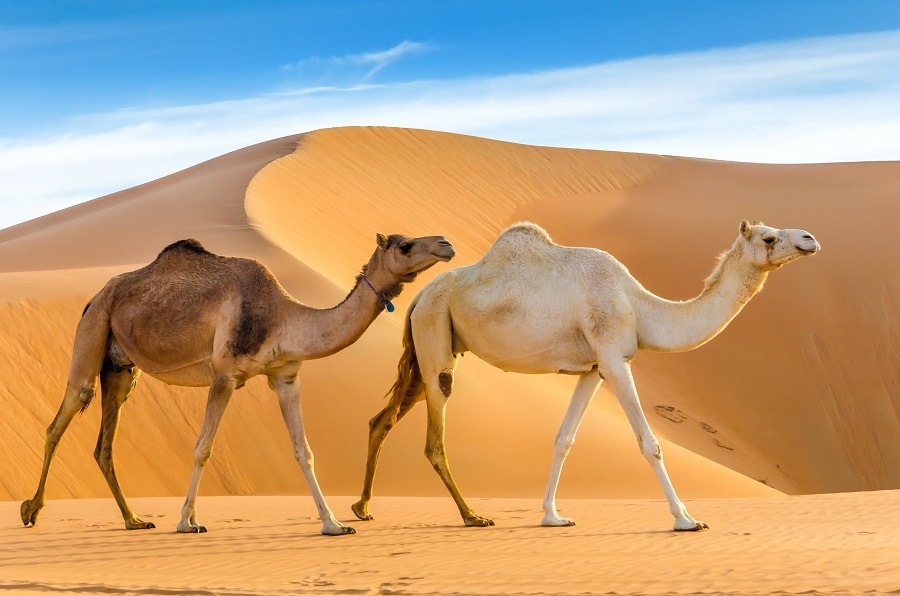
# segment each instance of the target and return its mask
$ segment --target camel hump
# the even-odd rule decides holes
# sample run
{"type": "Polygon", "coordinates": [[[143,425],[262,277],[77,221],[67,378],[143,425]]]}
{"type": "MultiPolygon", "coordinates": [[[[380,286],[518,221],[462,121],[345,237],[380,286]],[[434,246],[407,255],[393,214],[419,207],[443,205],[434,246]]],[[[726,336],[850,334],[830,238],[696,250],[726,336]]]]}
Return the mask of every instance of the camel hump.
{"type": "Polygon", "coordinates": [[[542,227],[530,222],[519,222],[509,227],[502,232],[484,257],[488,262],[497,257],[504,259],[518,259],[527,254],[544,254],[555,245],[549,235],[542,227]]]}
{"type": "Polygon", "coordinates": [[[537,224],[530,222],[519,222],[510,226],[503,231],[498,238],[498,241],[506,237],[516,237],[523,236],[528,237],[548,243],[552,243],[552,240],[547,231],[537,224]]]}
{"type": "Polygon", "coordinates": [[[167,246],[161,251],[159,257],[166,253],[175,251],[186,252],[201,254],[210,254],[198,240],[191,238],[177,241],[167,246]]]}

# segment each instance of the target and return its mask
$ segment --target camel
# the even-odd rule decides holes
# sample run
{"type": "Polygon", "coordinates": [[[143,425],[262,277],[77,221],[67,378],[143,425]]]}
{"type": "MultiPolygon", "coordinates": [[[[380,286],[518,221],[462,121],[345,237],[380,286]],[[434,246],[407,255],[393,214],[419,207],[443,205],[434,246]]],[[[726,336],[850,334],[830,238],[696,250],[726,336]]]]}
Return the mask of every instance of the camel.
{"type": "Polygon", "coordinates": [[[302,361],[330,356],[355,342],[384,309],[393,310],[392,299],[421,272],[456,255],[453,246],[441,236],[416,238],[377,234],[377,247],[348,296],[336,307],[319,310],[293,299],[264,265],[252,259],[224,257],[209,253],[197,240],[181,240],[165,248],[149,266],[113,277],[86,307],[77,328],[65,397],[57,414],[47,430],[43,467],[36,494],[20,506],[23,524],[34,525],[43,506],[48,471],[61,437],[77,412],[86,410],[95,394],[99,375],[103,417],[94,456],[120,509],[127,529],[152,529],[155,524],[140,520],[128,505],[118,484],[112,453],[121,408],[134,389],[141,371],[174,386],[209,386],[208,402],[195,450],[193,474],[177,531],[184,533],[207,532],[196,520],[195,503],[202,473],[210,457],[217,428],[234,390],[256,375],[267,375],[269,385],[275,392],[293,444],[294,455],[307,482],[326,535],[353,534],[355,530],[339,523],[326,503],[314,473],[313,458],[303,426],[298,375],[302,361]]]}
{"type": "Polygon", "coordinates": [[[425,454],[453,497],[466,526],[490,526],[494,521],[478,515],[466,504],[450,472],[444,444],[445,412],[459,356],[470,351],[493,366],[509,372],[570,374],[580,376],[555,442],[553,462],[543,502],[542,526],[573,526],[575,521],[557,514],[556,493],[564,461],[588,406],[603,380],[607,381],[624,410],[642,452],[658,478],[675,521],[674,531],[697,531],[709,526],[691,516],[678,498],[664,466],[662,450],[643,413],[632,376],[631,362],[639,350],[677,352],[695,349],[719,334],[761,288],[769,272],[821,248],[812,235],[800,229],[781,230],[744,220],[733,246],[721,255],[701,294],[684,302],[668,301],[647,291],[614,256],[596,249],[556,245],[542,228],[532,223],[519,223],[505,230],[479,263],[442,273],[415,297],[407,314],[397,379],[389,393],[389,404],[371,420],[367,464],[361,499],[351,507],[360,520],[373,519],[368,510],[378,458],[388,432],[420,401],[426,401],[428,418],[425,454]]]}

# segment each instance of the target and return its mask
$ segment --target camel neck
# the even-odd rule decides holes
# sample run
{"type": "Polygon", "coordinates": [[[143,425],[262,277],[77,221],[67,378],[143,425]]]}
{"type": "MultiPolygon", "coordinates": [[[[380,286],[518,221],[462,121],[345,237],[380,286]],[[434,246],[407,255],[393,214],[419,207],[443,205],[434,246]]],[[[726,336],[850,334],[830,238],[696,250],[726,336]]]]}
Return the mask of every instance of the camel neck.
{"type": "Polygon", "coordinates": [[[299,304],[293,309],[294,317],[303,324],[291,324],[290,328],[306,330],[301,337],[292,337],[286,343],[286,351],[297,353],[305,359],[313,359],[329,356],[356,342],[376,318],[386,307],[384,300],[388,302],[399,292],[399,284],[377,268],[372,267],[370,263],[365,269],[365,276],[358,276],[354,287],[342,302],[332,308],[316,309],[299,304]]]}
{"type": "Polygon", "coordinates": [[[731,249],[723,255],[710,276],[702,293],[694,298],[683,302],[666,300],[644,290],[639,299],[638,318],[638,343],[640,349],[656,351],[675,352],[692,350],[704,344],[720,333],[727,326],[764,284],[767,274],[744,259],[743,244],[739,239],[731,249]]]}

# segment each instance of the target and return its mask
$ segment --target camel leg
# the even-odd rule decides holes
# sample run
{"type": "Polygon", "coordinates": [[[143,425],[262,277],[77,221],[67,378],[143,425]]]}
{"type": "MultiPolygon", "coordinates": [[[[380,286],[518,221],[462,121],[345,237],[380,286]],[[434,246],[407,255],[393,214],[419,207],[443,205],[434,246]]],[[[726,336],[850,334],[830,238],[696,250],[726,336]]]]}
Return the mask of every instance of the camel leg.
{"type": "Polygon", "coordinates": [[[438,375],[432,375],[426,382],[426,402],[428,409],[428,421],[425,454],[449,491],[457,505],[466,526],[477,526],[482,527],[495,525],[493,520],[477,515],[465,502],[450,472],[445,447],[445,426],[446,406],[448,399],[441,390],[438,375]]]}
{"type": "Polygon", "coordinates": [[[314,457],[307,440],[303,424],[299,380],[295,375],[287,378],[277,378],[273,381],[283,416],[293,444],[295,457],[305,477],[317,508],[319,517],[323,524],[321,533],[325,535],[334,535],[355,534],[355,530],[340,523],[335,517],[326,502],[315,475],[314,468],[314,457]]]}
{"type": "Polygon", "coordinates": [[[95,393],[95,378],[81,382],[68,382],[63,401],[54,419],[47,429],[46,434],[44,459],[41,475],[35,495],[29,500],[23,502],[20,509],[21,518],[25,526],[36,524],[41,510],[45,504],[45,491],[47,478],[52,460],[56,452],[61,438],[76,414],[88,405],[95,393]]]}
{"type": "Polygon", "coordinates": [[[595,371],[580,376],[563,421],[555,440],[554,456],[548,483],[543,501],[543,510],[545,514],[541,522],[543,526],[566,526],[575,525],[574,519],[564,518],[558,515],[555,498],[564,462],[574,442],[577,431],[586,411],[602,381],[602,377],[595,371]]]}
{"type": "Polygon", "coordinates": [[[608,371],[602,371],[623,408],[643,454],[655,472],[665,494],[671,513],[675,518],[674,531],[696,531],[708,528],[707,524],[692,517],[678,497],[670,480],[663,462],[663,456],[660,445],[651,430],[642,409],[632,376],[630,362],[619,362],[610,367],[608,371]]]}
{"type": "Polygon", "coordinates": [[[217,376],[211,384],[204,418],[195,450],[195,460],[192,479],[182,510],[182,518],[175,529],[180,533],[202,533],[207,531],[206,527],[196,523],[195,504],[200,482],[204,468],[210,458],[216,433],[225,410],[234,391],[236,384],[233,378],[225,376],[217,376]]]}
{"type": "Polygon", "coordinates": [[[35,524],[41,510],[45,504],[45,489],[50,466],[62,436],[77,413],[87,408],[96,392],[97,380],[106,351],[109,337],[109,321],[107,312],[98,306],[96,297],[93,306],[87,309],[78,324],[67,384],[63,401],[54,419],[49,426],[46,433],[44,460],[40,479],[35,495],[29,500],[23,502],[20,510],[22,522],[27,526],[35,524]]]}
{"type": "Polygon", "coordinates": [[[138,518],[126,502],[118,481],[113,460],[112,448],[117,432],[121,408],[133,391],[141,371],[133,366],[119,368],[107,362],[101,371],[100,379],[102,407],[102,421],[94,456],[122,513],[127,530],[156,528],[152,522],[146,522],[138,518]]]}
{"type": "Polygon", "coordinates": [[[350,506],[354,513],[360,520],[370,520],[374,518],[368,511],[368,504],[372,497],[373,484],[378,460],[384,443],[388,434],[396,423],[406,415],[420,400],[417,399],[402,405],[396,415],[396,421],[393,421],[393,408],[390,404],[369,421],[370,428],[365,477],[360,501],[350,506]]]}

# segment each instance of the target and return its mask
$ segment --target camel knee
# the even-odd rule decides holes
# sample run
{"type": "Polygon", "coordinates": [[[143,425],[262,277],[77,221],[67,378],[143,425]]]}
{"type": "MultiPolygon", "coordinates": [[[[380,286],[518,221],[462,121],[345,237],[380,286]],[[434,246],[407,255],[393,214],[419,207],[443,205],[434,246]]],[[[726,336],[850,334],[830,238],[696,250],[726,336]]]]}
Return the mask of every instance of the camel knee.
{"type": "Polygon", "coordinates": [[[311,450],[307,447],[299,447],[294,450],[294,455],[295,459],[302,469],[307,470],[314,468],[314,456],[311,450]]]}
{"type": "Polygon", "coordinates": [[[47,428],[45,436],[45,452],[50,453],[55,452],[61,438],[61,433],[57,432],[57,428],[56,425],[52,425],[47,428]]]}
{"type": "Polygon", "coordinates": [[[196,465],[203,467],[206,465],[212,454],[212,444],[209,443],[198,444],[195,450],[194,459],[196,465]]]}
{"type": "Polygon", "coordinates": [[[84,384],[79,387],[76,392],[76,398],[80,404],[80,408],[82,412],[87,408],[96,394],[96,388],[94,383],[87,383],[89,384],[84,384]]]}
{"type": "Polygon", "coordinates": [[[651,459],[662,460],[663,458],[660,444],[653,436],[640,442],[641,450],[643,455],[649,460],[651,459]]]}
{"type": "Polygon", "coordinates": [[[558,434],[556,437],[554,446],[555,448],[554,453],[557,458],[565,458],[574,444],[574,437],[558,434]]]}

